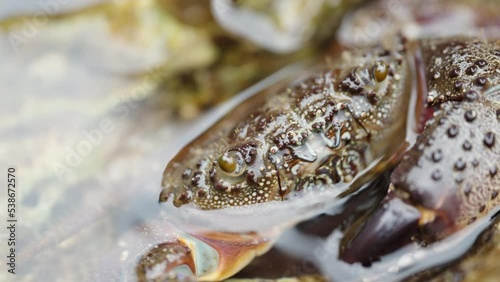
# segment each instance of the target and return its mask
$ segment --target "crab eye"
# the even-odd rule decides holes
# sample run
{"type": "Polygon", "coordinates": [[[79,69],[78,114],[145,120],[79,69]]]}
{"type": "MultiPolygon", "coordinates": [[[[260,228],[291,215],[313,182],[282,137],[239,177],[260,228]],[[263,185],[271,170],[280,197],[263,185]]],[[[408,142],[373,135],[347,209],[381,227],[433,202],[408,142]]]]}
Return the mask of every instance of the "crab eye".
{"type": "Polygon", "coordinates": [[[217,163],[220,169],[226,174],[230,176],[237,176],[241,175],[245,171],[246,165],[246,164],[243,157],[240,152],[236,151],[230,151],[225,153],[218,158],[217,163]]]}
{"type": "Polygon", "coordinates": [[[374,66],[373,70],[373,74],[378,83],[384,81],[388,74],[389,70],[387,64],[383,62],[377,62],[376,66],[374,66]]]}

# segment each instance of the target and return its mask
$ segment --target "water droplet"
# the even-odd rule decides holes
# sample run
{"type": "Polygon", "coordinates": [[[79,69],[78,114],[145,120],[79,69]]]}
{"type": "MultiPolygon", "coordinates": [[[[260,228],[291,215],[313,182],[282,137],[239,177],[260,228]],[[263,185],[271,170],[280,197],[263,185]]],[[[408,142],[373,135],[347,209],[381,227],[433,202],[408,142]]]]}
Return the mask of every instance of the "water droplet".
{"type": "Polygon", "coordinates": [[[475,159],[472,161],[472,165],[475,167],[476,167],[480,164],[479,163],[477,159],[475,159]]]}
{"type": "Polygon", "coordinates": [[[466,196],[468,196],[472,190],[472,186],[471,188],[470,184],[467,184],[463,191],[466,196]]]}
{"type": "Polygon", "coordinates": [[[491,132],[486,133],[483,141],[485,145],[489,148],[493,147],[495,143],[495,136],[494,132],[493,132],[489,131],[491,132]]]}
{"type": "Polygon", "coordinates": [[[467,122],[471,122],[475,120],[477,116],[477,115],[476,111],[472,110],[467,110],[469,111],[466,111],[464,115],[465,119],[467,122]]]}
{"type": "Polygon", "coordinates": [[[437,150],[432,153],[432,159],[434,162],[438,162],[441,161],[443,155],[442,154],[442,150],[440,149],[437,150]]]}
{"type": "Polygon", "coordinates": [[[466,70],[466,72],[468,75],[472,75],[476,73],[478,69],[479,68],[475,65],[473,65],[469,66],[466,70]]]}
{"type": "Polygon", "coordinates": [[[497,173],[497,165],[493,165],[490,169],[489,172],[491,177],[494,177],[497,173]]]}
{"type": "Polygon", "coordinates": [[[458,126],[454,125],[452,125],[448,128],[447,133],[450,138],[452,138],[456,137],[459,131],[459,130],[458,126]]]}
{"type": "Polygon", "coordinates": [[[475,80],[475,84],[478,86],[482,86],[481,87],[485,85],[487,81],[488,80],[484,77],[480,77],[475,80]]]}
{"type": "Polygon", "coordinates": [[[466,141],[463,143],[463,149],[467,151],[470,151],[472,148],[472,144],[470,142],[466,141]]]}
{"type": "Polygon", "coordinates": [[[457,91],[461,90],[463,87],[463,83],[460,81],[456,82],[454,85],[454,89],[457,91]]]}
{"type": "Polygon", "coordinates": [[[475,101],[477,100],[479,96],[477,92],[478,91],[472,90],[468,91],[465,95],[465,99],[468,101],[473,102],[471,101],[475,101]]]}
{"type": "Polygon", "coordinates": [[[480,59],[476,61],[475,64],[480,67],[482,68],[488,65],[487,61],[483,59],[480,59]]]}
{"type": "Polygon", "coordinates": [[[442,174],[440,170],[438,169],[436,169],[436,170],[432,172],[431,176],[433,180],[437,181],[441,179],[442,178],[442,174]]]}
{"type": "Polygon", "coordinates": [[[461,171],[465,169],[466,167],[466,162],[461,158],[459,158],[456,162],[454,166],[456,170],[461,171]]]}
{"type": "Polygon", "coordinates": [[[436,71],[433,76],[434,79],[436,80],[440,78],[440,72],[436,71]]]}
{"type": "Polygon", "coordinates": [[[448,74],[450,78],[455,78],[459,76],[460,75],[460,71],[456,68],[454,69],[453,69],[448,73],[450,74],[448,74]]]}

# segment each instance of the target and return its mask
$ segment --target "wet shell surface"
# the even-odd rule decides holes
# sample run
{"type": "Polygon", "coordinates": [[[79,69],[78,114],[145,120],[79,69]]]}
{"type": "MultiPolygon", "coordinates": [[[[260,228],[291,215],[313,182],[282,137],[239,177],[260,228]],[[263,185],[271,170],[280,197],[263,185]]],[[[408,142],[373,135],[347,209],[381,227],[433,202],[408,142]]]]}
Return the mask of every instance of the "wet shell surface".
{"type": "MultiPolygon", "coordinates": [[[[401,279],[460,258],[494,221],[499,207],[500,173],[500,146],[497,141],[500,130],[500,41],[494,39],[495,28],[488,29],[488,37],[451,36],[421,39],[391,33],[392,27],[376,36],[376,43],[359,49],[355,48],[329,54],[327,62],[307,66],[273,81],[231,111],[177,154],[165,168],[159,201],[166,203],[166,215],[188,234],[178,236],[199,236],[212,239],[209,244],[224,256],[224,240],[214,239],[212,230],[235,237],[254,232],[262,241],[275,242],[282,233],[301,222],[309,221],[297,228],[297,232],[326,238],[332,242],[334,256],[318,264],[329,278],[356,279],[374,274],[389,279],[401,279]],[[309,222],[323,222],[330,217],[335,219],[329,230],[310,228],[309,222]],[[327,267],[339,269],[338,274],[327,271],[327,267]],[[379,180],[387,175],[387,181],[379,180]]],[[[245,253],[245,259],[235,260],[232,264],[221,266],[207,276],[199,275],[197,268],[192,269],[194,275],[214,280],[230,277],[262,252],[245,253]]],[[[418,16],[412,19],[429,27],[435,19],[435,14],[426,21],[418,16]]],[[[232,246],[233,250],[253,251],[237,244],[232,246]]],[[[491,23],[491,16],[486,16],[482,24],[491,23]]],[[[457,4],[455,13],[463,13],[461,6],[457,4]]],[[[452,13],[443,18],[454,22],[452,13]]],[[[399,22],[402,18],[397,17],[388,21],[399,22]]]]}
{"type": "MultiPolygon", "coordinates": [[[[322,213],[341,214],[348,199],[354,197],[382,171],[397,164],[390,178],[389,194],[381,207],[354,232],[348,231],[340,249],[340,257],[350,263],[358,261],[371,262],[412,241],[411,233],[421,242],[431,243],[445,238],[488,214],[498,206],[500,152],[496,135],[500,132],[499,117],[499,42],[462,37],[409,41],[401,40],[392,44],[392,48],[381,45],[357,51],[345,51],[331,63],[308,71],[303,79],[296,80],[287,87],[269,87],[244,102],[186,147],[169,163],[164,173],[164,188],[159,201],[172,203],[180,212],[175,217],[181,226],[204,226],[195,233],[203,236],[210,228],[226,232],[273,231],[275,235],[261,238],[273,242],[281,232],[301,221],[322,213]],[[386,225],[394,226],[393,234],[384,239],[369,234],[382,234],[386,225]],[[382,247],[363,254],[363,247],[372,244],[382,247]],[[386,213],[397,213],[396,219],[387,219],[386,213]],[[417,95],[421,102],[410,102],[412,95],[417,95]],[[418,85],[404,78],[417,77],[418,85]],[[409,143],[413,146],[404,154],[400,154],[409,143]]],[[[229,276],[220,269],[206,277],[216,279],[229,276]]],[[[226,265],[231,275],[245,265],[226,265]]]]}

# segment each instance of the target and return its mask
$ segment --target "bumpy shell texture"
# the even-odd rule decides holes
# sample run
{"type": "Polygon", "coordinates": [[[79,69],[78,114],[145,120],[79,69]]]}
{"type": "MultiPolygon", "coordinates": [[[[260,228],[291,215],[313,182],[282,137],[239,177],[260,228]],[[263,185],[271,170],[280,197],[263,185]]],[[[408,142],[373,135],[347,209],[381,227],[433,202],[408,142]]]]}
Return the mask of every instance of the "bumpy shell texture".
{"type": "Polygon", "coordinates": [[[500,129],[499,115],[500,111],[500,72],[500,45],[498,41],[485,41],[466,39],[436,40],[423,42],[422,47],[426,65],[429,95],[427,101],[430,106],[436,106],[438,110],[405,158],[396,169],[392,177],[392,182],[396,188],[408,192],[409,201],[412,205],[434,211],[436,218],[425,227],[430,236],[440,238],[486,214],[490,209],[499,204],[500,177],[499,173],[500,147],[497,140],[500,129]]]}
{"type": "Polygon", "coordinates": [[[379,47],[353,52],[345,52],[330,65],[316,70],[314,74],[284,88],[271,88],[266,92],[258,94],[238,107],[186,147],[170,162],[164,173],[163,189],[159,201],[167,201],[173,194],[173,202],[177,207],[191,202],[203,209],[215,209],[284,200],[295,195],[299,192],[323,189],[335,189],[337,183],[349,183],[375,159],[394,149],[404,138],[404,134],[407,99],[407,65],[403,57],[405,49],[399,40],[390,48],[379,47]]]}

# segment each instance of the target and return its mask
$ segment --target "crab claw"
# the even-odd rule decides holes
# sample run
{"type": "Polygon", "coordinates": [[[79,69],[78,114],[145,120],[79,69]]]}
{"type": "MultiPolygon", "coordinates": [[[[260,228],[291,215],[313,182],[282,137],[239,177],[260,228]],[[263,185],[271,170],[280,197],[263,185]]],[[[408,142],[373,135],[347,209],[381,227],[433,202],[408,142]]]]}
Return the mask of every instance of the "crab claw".
{"type": "Polygon", "coordinates": [[[252,233],[240,234],[215,232],[198,235],[185,234],[179,235],[177,241],[160,245],[152,250],[143,257],[137,268],[137,274],[140,281],[191,281],[195,280],[204,281],[219,281],[228,278],[236,273],[248,264],[256,257],[268,251],[275,240],[252,233]]]}
{"type": "Polygon", "coordinates": [[[360,262],[364,264],[368,264],[376,260],[382,255],[390,252],[410,242],[411,236],[415,234],[419,226],[419,221],[421,214],[419,210],[398,198],[391,192],[375,212],[363,225],[359,225],[359,228],[352,229],[347,233],[343,240],[339,256],[343,260],[349,263],[360,262]]]}

